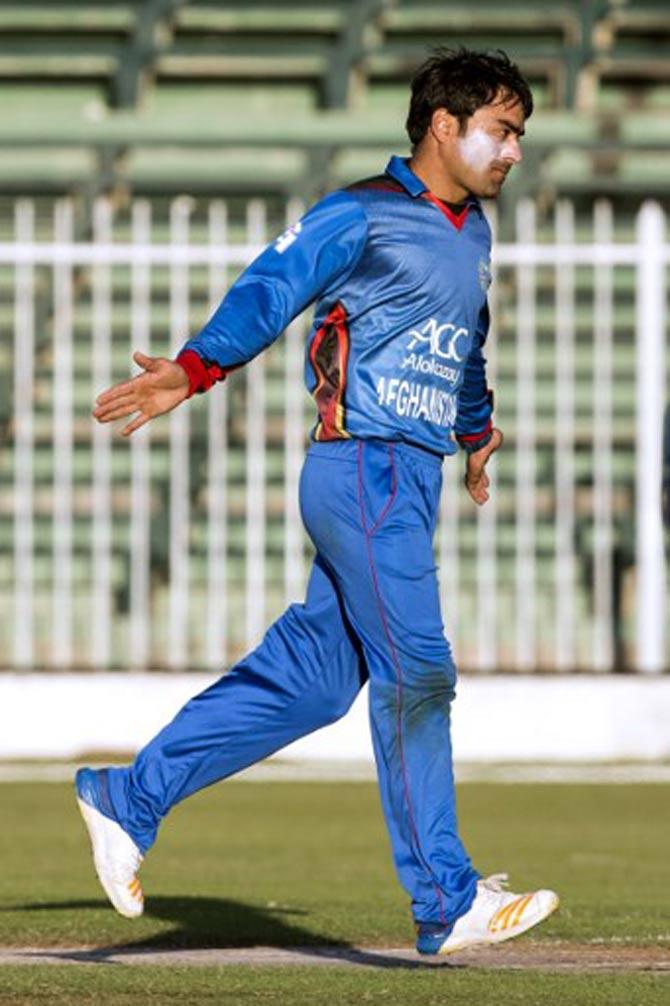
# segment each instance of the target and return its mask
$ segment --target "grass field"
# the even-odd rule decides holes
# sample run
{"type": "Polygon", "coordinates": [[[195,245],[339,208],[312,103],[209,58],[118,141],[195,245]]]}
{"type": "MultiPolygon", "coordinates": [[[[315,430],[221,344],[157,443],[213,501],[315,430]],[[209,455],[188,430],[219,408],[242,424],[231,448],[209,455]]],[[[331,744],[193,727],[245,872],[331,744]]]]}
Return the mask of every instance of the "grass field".
{"type": "MultiPolygon", "coordinates": [[[[406,900],[395,879],[375,787],[368,783],[278,783],[229,783],[197,795],[174,812],[142,869],[147,901],[145,917],[127,922],[109,908],[94,878],[86,836],[68,786],[57,784],[2,784],[1,790],[0,944],[18,946],[135,946],[162,948],[251,946],[410,946],[414,938],[406,900]]],[[[481,872],[509,871],[515,889],[541,885],[559,890],[563,909],[525,941],[574,943],[577,966],[580,944],[655,946],[670,949],[669,864],[670,802],[666,785],[510,785],[470,784],[460,787],[459,804],[463,836],[481,872]]],[[[645,1006],[670,1002],[670,973],[599,974],[430,968],[202,968],[100,965],[80,967],[0,967],[0,1003],[110,1003],[174,1002],[367,1003],[548,1004],[645,1006]]]]}

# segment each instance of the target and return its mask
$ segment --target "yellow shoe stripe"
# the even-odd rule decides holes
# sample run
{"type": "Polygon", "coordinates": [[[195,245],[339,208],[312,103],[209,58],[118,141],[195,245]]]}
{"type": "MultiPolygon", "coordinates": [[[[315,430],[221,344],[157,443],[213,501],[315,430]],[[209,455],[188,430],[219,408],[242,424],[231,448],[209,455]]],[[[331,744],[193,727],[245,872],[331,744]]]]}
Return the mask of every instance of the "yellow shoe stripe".
{"type": "Polygon", "coordinates": [[[523,895],[514,902],[512,904],[507,912],[503,921],[502,928],[503,930],[507,930],[512,923],[512,920],[516,913],[523,903],[523,895]]]}
{"type": "Polygon", "coordinates": [[[508,917],[508,927],[514,927],[519,923],[525,909],[533,897],[533,893],[523,897],[513,917],[512,916],[508,917]]]}
{"type": "Polygon", "coordinates": [[[499,910],[490,921],[489,926],[490,931],[495,932],[507,928],[509,917],[515,910],[524,896],[521,896],[499,910]]]}
{"type": "Polygon", "coordinates": [[[516,902],[512,902],[498,910],[489,922],[489,931],[496,932],[500,928],[502,928],[502,924],[506,915],[514,906],[516,902]]]}

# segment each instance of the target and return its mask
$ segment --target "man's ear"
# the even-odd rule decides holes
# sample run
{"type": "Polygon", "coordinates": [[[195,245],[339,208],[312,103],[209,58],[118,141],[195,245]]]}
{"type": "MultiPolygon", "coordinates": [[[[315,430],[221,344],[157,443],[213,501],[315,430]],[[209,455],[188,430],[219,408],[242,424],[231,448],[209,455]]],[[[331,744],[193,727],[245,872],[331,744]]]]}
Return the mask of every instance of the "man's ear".
{"type": "Polygon", "coordinates": [[[457,135],[459,126],[457,118],[451,114],[444,108],[437,108],[433,113],[431,118],[430,131],[438,143],[443,143],[457,135]]]}

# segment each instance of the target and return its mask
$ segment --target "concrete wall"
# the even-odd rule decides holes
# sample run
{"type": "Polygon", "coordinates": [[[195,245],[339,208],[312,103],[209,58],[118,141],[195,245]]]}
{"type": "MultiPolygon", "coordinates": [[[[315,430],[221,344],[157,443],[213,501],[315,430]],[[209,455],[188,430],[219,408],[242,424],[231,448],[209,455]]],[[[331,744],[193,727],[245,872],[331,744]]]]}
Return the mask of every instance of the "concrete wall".
{"type": "MultiPolygon", "coordinates": [[[[670,677],[642,676],[619,677],[603,676],[544,677],[515,675],[495,677],[462,677],[452,715],[454,756],[458,761],[590,761],[670,759],[670,677]]],[[[76,758],[84,752],[100,751],[126,753],[139,748],[178,711],[183,702],[215,680],[212,676],[196,674],[49,674],[0,674],[0,758],[76,758]]],[[[296,759],[372,759],[367,720],[367,689],[343,720],[286,748],[281,756],[296,759]]]]}

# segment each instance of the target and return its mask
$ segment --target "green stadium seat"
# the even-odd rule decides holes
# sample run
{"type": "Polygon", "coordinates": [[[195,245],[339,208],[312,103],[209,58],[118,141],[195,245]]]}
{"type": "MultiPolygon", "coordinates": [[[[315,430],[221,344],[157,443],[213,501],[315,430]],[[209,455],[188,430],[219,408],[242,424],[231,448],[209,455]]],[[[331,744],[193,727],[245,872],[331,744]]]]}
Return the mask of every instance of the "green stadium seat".
{"type": "Polygon", "coordinates": [[[205,81],[174,83],[158,79],[143,101],[142,108],[156,120],[170,121],[176,118],[195,119],[201,123],[203,131],[211,127],[212,123],[218,121],[238,120],[242,117],[258,116],[262,120],[268,118],[270,114],[282,117],[313,114],[315,110],[314,92],[307,86],[289,81],[274,83],[270,91],[267,84],[259,82],[215,84],[205,81]]]}
{"type": "Polygon", "coordinates": [[[265,149],[260,157],[258,151],[240,147],[227,150],[192,150],[175,148],[162,151],[159,158],[153,149],[135,146],[128,159],[127,175],[133,186],[142,189],[174,191],[176,185],[195,191],[203,185],[207,191],[221,190],[266,193],[268,188],[299,191],[307,166],[307,156],[299,150],[265,149]]]}
{"type": "Polygon", "coordinates": [[[59,148],[55,147],[41,148],[37,144],[9,150],[3,148],[0,155],[0,186],[6,190],[21,193],[33,187],[58,192],[62,192],[77,184],[84,184],[94,176],[97,162],[93,151],[79,146],[59,148]]]}
{"type": "Polygon", "coordinates": [[[227,3],[224,7],[214,0],[210,3],[195,1],[182,6],[177,13],[175,25],[177,33],[181,31],[193,33],[218,34],[273,35],[278,34],[299,35],[322,34],[333,36],[344,27],[348,4],[304,2],[285,2],[279,5],[266,2],[227,3]]]}
{"type": "Polygon", "coordinates": [[[4,125],[20,125],[32,120],[38,128],[44,121],[59,122],[64,126],[75,117],[94,122],[107,114],[105,89],[100,85],[87,82],[55,82],[46,87],[33,82],[13,81],[9,83],[3,80],[0,84],[0,105],[4,125]]]}
{"type": "Polygon", "coordinates": [[[118,2],[118,0],[74,2],[40,2],[40,0],[23,0],[22,3],[5,3],[0,10],[0,32],[23,33],[42,33],[81,32],[87,35],[102,32],[124,33],[131,30],[135,22],[137,4],[132,2],[118,2]]]}

